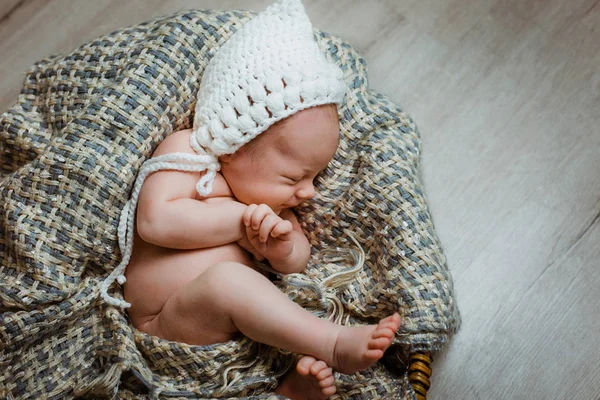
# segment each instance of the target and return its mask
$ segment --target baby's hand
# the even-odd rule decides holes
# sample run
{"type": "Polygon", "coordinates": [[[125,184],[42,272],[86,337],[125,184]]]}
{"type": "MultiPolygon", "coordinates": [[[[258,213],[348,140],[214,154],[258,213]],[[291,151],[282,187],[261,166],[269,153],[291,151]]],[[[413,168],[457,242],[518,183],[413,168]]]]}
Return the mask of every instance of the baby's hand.
{"type": "Polygon", "coordinates": [[[255,249],[273,264],[282,264],[292,255],[294,248],[294,244],[292,237],[293,227],[291,222],[280,217],[268,206],[264,204],[259,205],[253,204],[248,206],[242,217],[243,222],[246,227],[246,234],[247,238],[255,249]]]}

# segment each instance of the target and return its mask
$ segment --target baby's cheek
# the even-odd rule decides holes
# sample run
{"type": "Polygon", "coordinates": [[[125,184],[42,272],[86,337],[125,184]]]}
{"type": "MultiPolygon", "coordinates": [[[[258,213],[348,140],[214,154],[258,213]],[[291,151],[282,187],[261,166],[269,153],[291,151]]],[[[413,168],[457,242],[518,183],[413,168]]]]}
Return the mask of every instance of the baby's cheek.
{"type": "Polygon", "coordinates": [[[282,206],[286,203],[293,197],[293,193],[286,187],[283,188],[277,185],[269,184],[257,184],[251,188],[252,191],[251,195],[255,204],[268,204],[279,216],[282,206]]]}

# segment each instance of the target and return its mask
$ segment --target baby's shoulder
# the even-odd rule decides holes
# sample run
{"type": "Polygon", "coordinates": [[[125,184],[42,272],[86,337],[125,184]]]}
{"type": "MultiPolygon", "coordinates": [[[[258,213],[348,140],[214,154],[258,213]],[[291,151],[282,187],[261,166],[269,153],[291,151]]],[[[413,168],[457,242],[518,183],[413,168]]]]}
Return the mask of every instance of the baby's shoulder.
{"type": "MultiPolygon", "coordinates": [[[[163,140],[156,149],[152,157],[156,157],[162,155],[172,153],[182,153],[197,154],[190,144],[190,138],[192,133],[192,129],[185,129],[173,133],[163,140]]],[[[217,197],[233,197],[233,194],[228,184],[222,175],[217,172],[213,185],[213,189],[210,195],[206,197],[202,197],[196,192],[196,198],[200,200],[217,197]]],[[[197,174],[199,178],[201,173],[188,173],[188,175],[192,175],[197,174]]]]}
{"type": "Polygon", "coordinates": [[[152,157],[156,157],[162,155],[172,153],[183,153],[196,154],[190,144],[190,138],[192,133],[192,129],[185,129],[173,133],[166,137],[157,147],[154,152],[152,157]]]}

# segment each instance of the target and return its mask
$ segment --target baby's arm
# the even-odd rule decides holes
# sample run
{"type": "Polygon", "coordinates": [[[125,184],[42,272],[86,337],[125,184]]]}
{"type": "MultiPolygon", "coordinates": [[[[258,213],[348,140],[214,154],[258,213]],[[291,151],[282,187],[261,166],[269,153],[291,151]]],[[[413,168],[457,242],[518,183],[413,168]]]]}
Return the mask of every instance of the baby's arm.
{"type": "MultiPolygon", "coordinates": [[[[213,247],[238,241],[246,233],[241,218],[247,206],[227,196],[198,200],[195,186],[202,173],[177,171],[159,171],[148,176],[141,189],[137,211],[137,227],[139,236],[145,241],[159,246],[178,249],[192,249],[213,247]]],[[[153,156],[177,152],[196,154],[189,144],[190,130],[175,132],[165,139],[158,147],[153,156]]]]}

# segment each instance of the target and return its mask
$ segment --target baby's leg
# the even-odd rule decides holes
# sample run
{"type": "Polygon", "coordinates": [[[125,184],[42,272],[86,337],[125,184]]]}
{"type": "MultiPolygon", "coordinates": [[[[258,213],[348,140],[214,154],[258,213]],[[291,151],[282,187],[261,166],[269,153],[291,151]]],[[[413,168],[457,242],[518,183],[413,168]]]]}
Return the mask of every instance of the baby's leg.
{"type": "Polygon", "coordinates": [[[382,357],[384,350],[391,345],[395,333],[400,325],[400,317],[396,314],[383,320],[377,325],[354,327],[344,327],[316,317],[293,302],[265,277],[251,268],[235,262],[223,262],[209,268],[170,297],[160,313],[141,330],[167,339],[201,345],[227,340],[239,331],[253,340],[301,354],[307,354],[324,361],[330,366],[344,373],[351,373],[369,366],[382,357]]]}

